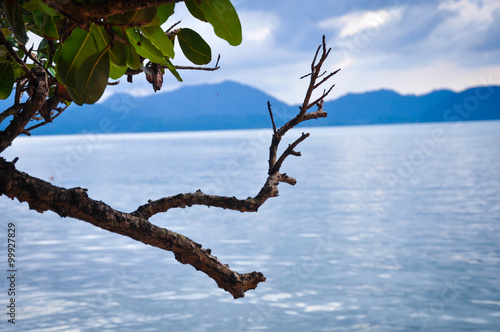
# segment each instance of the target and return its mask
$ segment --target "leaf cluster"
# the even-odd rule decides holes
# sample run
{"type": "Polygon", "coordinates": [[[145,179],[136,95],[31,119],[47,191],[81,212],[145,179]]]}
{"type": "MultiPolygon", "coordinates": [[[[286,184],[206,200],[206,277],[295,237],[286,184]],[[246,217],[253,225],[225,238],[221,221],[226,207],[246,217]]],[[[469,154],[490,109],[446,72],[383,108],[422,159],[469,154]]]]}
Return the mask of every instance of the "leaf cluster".
{"type": "MultiPolygon", "coordinates": [[[[103,17],[92,17],[86,24],[82,24],[56,6],[50,6],[51,1],[33,0],[4,0],[0,12],[0,26],[4,39],[0,46],[0,99],[6,99],[12,92],[14,83],[22,79],[26,73],[26,67],[42,66],[57,87],[52,86],[49,97],[55,93],[63,95],[68,102],[73,101],[78,105],[95,103],[101,98],[110,79],[116,80],[123,76],[133,73],[145,72],[150,82],[152,76],[161,77],[160,83],[156,80],[155,90],[160,89],[164,71],[170,72],[177,80],[183,81],[173,62],[175,57],[174,46],[177,41],[187,59],[196,65],[205,65],[211,62],[212,56],[211,48],[199,33],[189,28],[183,28],[164,31],[164,26],[173,26],[167,22],[174,12],[176,2],[167,2],[155,7],[147,7],[103,17]],[[30,32],[41,37],[40,43],[31,49],[26,50],[30,32]],[[17,60],[13,52],[18,54],[17,60]]],[[[212,25],[216,35],[232,45],[239,45],[242,39],[241,26],[238,16],[230,0],[193,0],[184,2],[192,16],[212,25]]],[[[72,2],[77,5],[85,2],[72,2]]]]}

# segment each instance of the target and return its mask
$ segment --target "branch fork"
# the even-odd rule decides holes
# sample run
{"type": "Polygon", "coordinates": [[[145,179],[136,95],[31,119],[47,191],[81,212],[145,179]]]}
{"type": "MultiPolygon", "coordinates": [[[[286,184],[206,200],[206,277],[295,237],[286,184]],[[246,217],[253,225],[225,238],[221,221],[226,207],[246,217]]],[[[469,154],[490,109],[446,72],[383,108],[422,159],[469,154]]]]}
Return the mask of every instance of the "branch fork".
{"type": "MultiPolygon", "coordinates": [[[[5,195],[12,199],[16,198],[21,202],[27,202],[30,208],[41,213],[50,210],[64,217],[69,217],[85,221],[103,229],[126,236],[149,245],[173,252],[176,259],[183,264],[189,264],[206,274],[216,282],[219,287],[232,294],[234,298],[244,297],[246,291],[256,288],[259,283],[267,280],[261,272],[253,272],[241,274],[232,270],[212,255],[211,250],[180,234],[152,224],[148,219],[159,213],[164,213],[173,208],[186,208],[195,205],[211,206],[245,212],[254,212],[270,198],[279,195],[278,184],[283,183],[294,185],[298,181],[280,170],[288,156],[301,156],[300,152],[296,151],[297,146],[308,137],[310,133],[304,133],[288,146],[279,157],[277,153],[280,142],[286,133],[300,123],[312,119],[324,118],[328,115],[323,109],[324,98],[328,96],[333,86],[323,92],[319,98],[311,101],[313,92],[339,71],[321,74],[321,67],[331,51],[326,49],[325,36],[318,48],[311,66],[311,72],[302,78],[309,77],[310,81],[303,102],[296,116],[277,129],[270,102],[267,106],[272,124],[273,134],[269,150],[269,161],[268,176],[260,191],[255,196],[244,199],[206,194],[199,190],[194,193],[186,193],[149,201],[130,213],[118,211],[103,202],[94,200],[88,196],[86,189],[80,188],[61,188],[17,170],[14,163],[0,158],[0,195],[5,195]],[[318,107],[315,112],[306,112],[314,106],[318,107]],[[319,77],[324,78],[317,83],[319,77]]],[[[6,117],[5,112],[18,114],[5,130],[0,132],[0,152],[10,145],[13,139],[22,132],[30,119],[51,100],[47,99],[47,76],[41,67],[35,67],[29,73],[31,87],[38,91],[38,95],[24,105],[11,108],[0,115],[1,120],[6,117]],[[35,78],[37,84],[33,84],[31,76],[35,78]]],[[[47,3],[56,3],[57,1],[43,0],[47,3]]],[[[58,106],[55,99],[52,106],[58,106]]]]}

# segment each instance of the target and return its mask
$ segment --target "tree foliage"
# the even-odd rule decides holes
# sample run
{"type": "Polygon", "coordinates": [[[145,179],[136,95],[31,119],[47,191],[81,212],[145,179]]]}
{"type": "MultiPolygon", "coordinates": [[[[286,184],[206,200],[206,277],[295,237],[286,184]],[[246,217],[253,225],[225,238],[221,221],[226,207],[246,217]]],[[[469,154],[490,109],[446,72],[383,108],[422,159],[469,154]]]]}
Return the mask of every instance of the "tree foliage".
{"type": "MultiPolygon", "coordinates": [[[[118,13],[103,17],[88,17],[85,21],[68,19],[67,11],[73,9],[53,1],[32,0],[26,1],[7,0],[3,2],[1,21],[2,34],[21,59],[26,54],[33,60],[25,66],[29,69],[40,64],[54,80],[49,93],[49,98],[55,93],[64,91],[68,101],[73,101],[78,105],[95,103],[103,94],[109,79],[117,79],[128,73],[140,70],[145,72],[149,77],[162,76],[165,70],[182,82],[181,77],[173,63],[175,57],[174,44],[178,42],[186,58],[196,65],[206,65],[212,61],[212,50],[200,34],[189,28],[170,29],[164,32],[164,27],[174,12],[176,3],[168,0],[156,7],[147,7],[118,13]],[[25,52],[28,42],[29,31],[43,39],[31,52],[25,52]],[[56,84],[62,85],[61,89],[53,89],[56,84]],[[56,9],[66,8],[61,13],[56,9]]],[[[233,45],[239,45],[242,40],[241,26],[237,13],[229,0],[206,0],[199,2],[193,0],[184,2],[193,16],[212,25],[216,35],[233,45]]],[[[8,46],[0,45],[0,98],[5,99],[10,95],[15,82],[25,75],[22,64],[9,54],[8,46]]],[[[79,1],[72,5],[84,13],[86,6],[106,3],[91,1],[79,1]]]]}

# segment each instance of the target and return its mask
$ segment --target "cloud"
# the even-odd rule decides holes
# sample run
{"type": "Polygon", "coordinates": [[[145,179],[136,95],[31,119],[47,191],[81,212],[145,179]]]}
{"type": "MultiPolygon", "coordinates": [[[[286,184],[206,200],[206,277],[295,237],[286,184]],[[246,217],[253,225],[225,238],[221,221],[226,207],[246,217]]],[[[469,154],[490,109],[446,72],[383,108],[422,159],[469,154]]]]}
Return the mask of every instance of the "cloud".
{"type": "Polygon", "coordinates": [[[320,21],[318,24],[320,28],[332,28],[340,30],[339,35],[340,38],[352,37],[353,36],[371,29],[378,29],[389,23],[389,21],[396,19],[400,16],[400,11],[396,9],[394,10],[383,9],[376,11],[368,11],[358,12],[358,11],[343,15],[339,17],[335,17],[320,21]]]}
{"type": "Polygon", "coordinates": [[[500,26],[500,2],[493,0],[474,1],[468,0],[461,0],[459,1],[447,1],[440,4],[439,9],[453,13],[454,14],[436,28],[432,36],[432,40],[433,44],[442,55],[449,57],[455,61],[461,63],[466,66],[480,67],[495,64],[500,64],[500,40],[498,33],[500,26]],[[484,54],[483,51],[489,51],[484,54]]]}
{"type": "MultiPolygon", "coordinates": [[[[244,61],[249,63],[263,61],[269,54],[275,43],[275,35],[280,26],[280,18],[271,12],[240,10],[238,12],[242,26],[243,40],[242,44],[236,47],[230,45],[225,41],[216,36],[211,25],[205,22],[201,22],[190,15],[184,5],[178,4],[174,16],[167,22],[174,22],[177,20],[181,20],[180,26],[191,28],[200,33],[211,47],[214,55],[221,54],[223,66],[232,65],[244,61]]],[[[188,62],[183,55],[180,49],[177,48],[175,63],[188,62]]]]}
{"type": "Polygon", "coordinates": [[[464,89],[473,85],[479,85],[477,78],[488,73],[494,73],[494,82],[500,82],[500,38],[498,38],[500,11],[500,2],[491,0],[477,1],[468,0],[448,1],[429,3],[399,2],[400,6],[381,8],[377,10],[354,11],[322,20],[317,24],[320,28],[329,29],[334,38],[333,44],[338,53],[342,54],[342,67],[350,82],[357,82],[350,89],[359,91],[376,89],[377,85],[406,93],[425,93],[437,88],[464,89]]]}
{"type": "Polygon", "coordinates": [[[253,43],[255,47],[255,43],[264,43],[269,44],[274,43],[274,38],[276,31],[279,27],[279,19],[275,14],[259,11],[245,11],[239,14],[243,28],[243,39],[249,43],[253,43]]]}

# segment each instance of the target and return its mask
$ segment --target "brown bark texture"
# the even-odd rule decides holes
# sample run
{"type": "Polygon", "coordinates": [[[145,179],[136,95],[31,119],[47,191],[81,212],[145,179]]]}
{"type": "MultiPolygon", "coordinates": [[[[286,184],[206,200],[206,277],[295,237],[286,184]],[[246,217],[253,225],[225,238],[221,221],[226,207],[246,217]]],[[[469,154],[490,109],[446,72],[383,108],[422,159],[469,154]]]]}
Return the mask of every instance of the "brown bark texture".
{"type": "MultiPolygon", "coordinates": [[[[246,291],[257,287],[258,283],[267,280],[261,272],[253,272],[240,274],[219,261],[208,248],[204,249],[202,245],[180,234],[152,224],[148,219],[159,213],[164,213],[173,208],[185,208],[195,205],[200,205],[216,207],[244,212],[255,212],[268,198],[278,196],[278,185],[282,182],[294,185],[296,180],[279,170],[288,156],[301,156],[296,147],[310,135],[304,132],[278,156],[278,147],[284,135],[298,124],[304,121],[326,117],[327,113],[323,109],[323,101],[333,87],[326,89],[316,99],[312,98],[313,92],[339,71],[330,73],[322,72],[321,67],[329,54],[324,37],[322,43],[318,48],[311,66],[311,72],[302,78],[309,78],[309,83],[303,102],[296,116],[279,128],[275,125],[271,105],[267,103],[274,135],[270,143],[268,176],[260,191],[255,196],[244,199],[206,194],[200,191],[175,195],[147,202],[130,213],[118,211],[101,201],[94,200],[87,195],[87,190],[82,188],[61,188],[16,169],[15,160],[10,162],[0,157],[0,194],[28,204],[29,208],[41,213],[45,211],[52,211],[63,217],[69,217],[87,222],[111,232],[120,234],[149,245],[172,252],[179,262],[190,265],[206,274],[216,282],[219,287],[232,294],[234,298],[243,297],[246,291]],[[308,111],[315,106],[316,110],[308,111]]],[[[42,67],[33,67],[25,77],[17,83],[15,104],[0,114],[0,123],[11,115],[14,119],[0,134],[0,153],[10,146],[15,138],[55,119],[66,108],[57,108],[58,104],[64,100],[56,94],[52,98],[47,98],[48,86],[47,75],[42,67]],[[26,91],[29,98],[22,104],[19,96],[26,91]],[[39,119],[39,124],[26,129],[28,122],[39,119]]]]}

